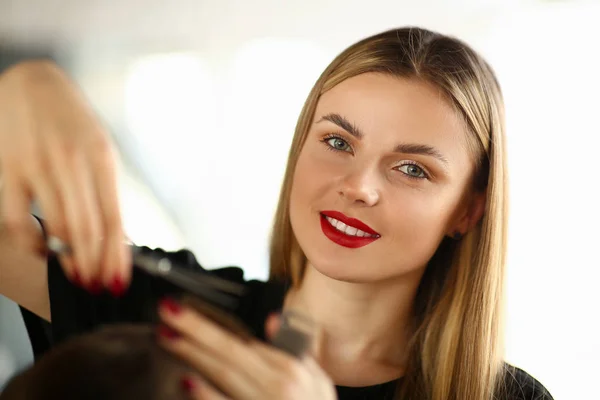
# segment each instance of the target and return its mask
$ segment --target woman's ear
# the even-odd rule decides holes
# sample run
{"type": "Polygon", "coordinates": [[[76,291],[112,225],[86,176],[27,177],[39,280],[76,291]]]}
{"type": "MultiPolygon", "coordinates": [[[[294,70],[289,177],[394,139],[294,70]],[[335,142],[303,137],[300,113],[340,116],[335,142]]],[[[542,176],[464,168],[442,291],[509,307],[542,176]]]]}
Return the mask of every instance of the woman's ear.
{"type": "Polygon", "coordinates": [[[469,209],[469,214],[470,214],[468,227],[467,230],[469,231],[474,228],[484,215],[487,203],[487,191],[483,191],[474,193],[469,209]]]}
{"type": "Polygon", "coordinates": [[[468,206],[461,217],[454,226],[452,231],[448,233],[450,237],[461,237],[473,228],[482,218],[486,208],[487,201],[487,194],[485,190],[481,192],[475,192],[471,197],[468,206]]]}

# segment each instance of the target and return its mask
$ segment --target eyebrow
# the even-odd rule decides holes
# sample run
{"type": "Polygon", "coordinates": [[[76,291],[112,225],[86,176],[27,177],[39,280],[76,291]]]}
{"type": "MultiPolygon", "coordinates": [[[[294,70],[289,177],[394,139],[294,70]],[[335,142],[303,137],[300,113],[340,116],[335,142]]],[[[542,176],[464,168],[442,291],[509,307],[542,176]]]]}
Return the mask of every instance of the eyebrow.
{"type": "Polygon", "coordinates": [[[356,138],[360,140],[365,136],[357,126],[341,115],[336,113],[329,113],[321,118],[317,123],[323,122],[324,121],[328,121],[333,123],[343,129],[356,138]]]}
{"type": "MultiPolygon", "coordinates": [[[[447,166],[449,162],[438,150],[431,146],[422,144],[406,143],[401,143],[396,146],[393,151],[398,153],[411,154],[417,154],[429,156],[436,158],[447,166]]],[[[364,133],[358,127],[343,116],[337,113],[329,113],[321,118],[317,123],[320,123],[324,121],[328,121],[338,126],[359,140],[360,140],[364,137],[364,133]]]]}

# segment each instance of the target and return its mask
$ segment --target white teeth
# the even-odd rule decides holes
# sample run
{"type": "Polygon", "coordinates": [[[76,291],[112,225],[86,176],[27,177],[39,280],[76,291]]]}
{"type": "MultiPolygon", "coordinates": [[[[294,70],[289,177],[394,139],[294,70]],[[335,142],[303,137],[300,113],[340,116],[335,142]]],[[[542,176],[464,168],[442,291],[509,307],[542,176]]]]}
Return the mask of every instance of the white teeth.
{"type": "Polygon", "coordinates": [[[377,235],[372,235],[354,227],[349,226],[342,222],[336,219],[326,216],[327,221],[335,228],[340,231],[350,236],[365,237],[374,237],[377,235]]]}
{"type": "Polygon", "coordinates": [[[357,234],[358,229],[350,226],[347,226],[345,230],[345,232],[348,236],[349,235],[353,236],[357,234]]]}

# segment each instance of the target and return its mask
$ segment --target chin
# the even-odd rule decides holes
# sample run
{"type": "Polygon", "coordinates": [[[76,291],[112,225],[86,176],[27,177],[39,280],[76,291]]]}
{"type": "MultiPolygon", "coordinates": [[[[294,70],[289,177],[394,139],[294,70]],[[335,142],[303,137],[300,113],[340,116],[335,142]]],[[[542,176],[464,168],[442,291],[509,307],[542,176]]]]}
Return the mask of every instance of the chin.
{"type": "Polygon", "coordinates": [[[341,263],[332,264],[327,262],[321,263],[315,263],[309,262],[309,267],[321,275],[334,280],[351,283],[369,283],[380,280],[384,277],[374,276],[372,271],[367,271],[361,268],[341,263]]]}
{"type": "Polygon", "coordinates": [[[317,274],[323,277],[342,282],[368,284],[388,282],[392,282],[405,279],[420,279],[426,267],[418,267],[411,265],[402,265],[402,262],[390,264],[381,264],[377,265],[372,262],[361,261],[361,257],[353,257],[350,259],[340,259],[334,256],[335,262],[332,262],[332,256],[328,256],[324,255],[320,257],[313,253],[312,256],[307,254],[309,261],[307,267],[317,274]]]}

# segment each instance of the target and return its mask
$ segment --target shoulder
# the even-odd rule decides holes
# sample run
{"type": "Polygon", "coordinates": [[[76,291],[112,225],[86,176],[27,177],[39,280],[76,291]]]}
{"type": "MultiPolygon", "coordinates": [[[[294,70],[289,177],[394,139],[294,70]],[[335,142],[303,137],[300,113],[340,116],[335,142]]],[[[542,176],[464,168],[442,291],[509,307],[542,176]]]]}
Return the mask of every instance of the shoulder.
{"type": "Polygon", "coordinates": [[[518,400],[553,400],[553,398],[547,389],[536,379],[528,373],[519,368],[509,364],[504,364],[503,377],[499,390],[501,399],[518,400]]]}

